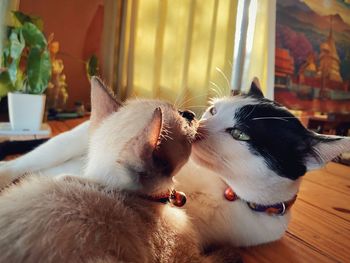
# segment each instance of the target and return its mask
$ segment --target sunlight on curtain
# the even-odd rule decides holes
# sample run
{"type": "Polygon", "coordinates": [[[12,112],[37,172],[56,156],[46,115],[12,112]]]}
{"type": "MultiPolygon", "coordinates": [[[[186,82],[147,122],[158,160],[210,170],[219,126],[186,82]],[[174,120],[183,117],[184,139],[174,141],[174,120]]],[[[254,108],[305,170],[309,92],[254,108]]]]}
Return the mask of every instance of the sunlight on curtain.
{"type": "Polygon", "coordinates": [[[121,38],[122,55],[120,53],[117,73],[116,84],[120,98],[133,97],[160,98],[165,99],[198,112],[206,105],[209,98],[218,95],[228,95],[230,90],[229,83],[231,76],[236,12],[237,8],[237,1],[223,0],[190,1],[184,0],[173,1],[167,0],[150,0],[144,1],[134,0],[125,2],[124,12],[125,16],[123,21],[125,28],[121,38]]]}
{"type": "Polygon", "coordinates": [[[238,14],[244,13],[244,8],[247,8],[248,17],[247,18],[247,25],[244,24],[244,20],[237,22],[237,28],[246,34],[243,42],[244,50],[235,49],[234,58],[242,58],[242,63],[234,66],[232,71],[238,73],[232,81],[234,90],[235,89],[247,90],[250,86],[251,81],[255,76],[259,78],[263,91],[266,97],[273,99],[274,77],[275,36],[275,22],[276,0],[252,0],[248,1],[244,0],[239,0],[238,14]],[[236,84],[240,87],[235,87],[236,84]]]}

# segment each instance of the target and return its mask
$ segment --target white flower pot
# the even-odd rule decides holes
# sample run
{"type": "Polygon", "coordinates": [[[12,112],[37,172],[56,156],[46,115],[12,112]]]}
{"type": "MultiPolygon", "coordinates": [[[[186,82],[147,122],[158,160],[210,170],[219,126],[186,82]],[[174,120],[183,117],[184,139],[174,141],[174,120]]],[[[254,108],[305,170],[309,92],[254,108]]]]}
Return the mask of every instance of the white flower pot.
{"type": "Polygon", "coordinates": [[[17,93],[8,93],[8,99],[9,115],[11,126],[13,130],[23,130],[36,131],[40,130],[42,123],[45,107],[45,95],[37,95],[17,93]]]}

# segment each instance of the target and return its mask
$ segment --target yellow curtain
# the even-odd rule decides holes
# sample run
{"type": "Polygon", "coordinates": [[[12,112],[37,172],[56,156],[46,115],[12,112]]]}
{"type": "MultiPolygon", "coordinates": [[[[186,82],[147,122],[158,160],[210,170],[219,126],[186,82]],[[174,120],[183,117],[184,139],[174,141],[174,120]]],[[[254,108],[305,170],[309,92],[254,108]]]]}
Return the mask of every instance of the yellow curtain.
{"type": "Polygon", "coordinates": [[[241,86],[232,88],[236,89],[247,90],[253,77],[258,77],[260,81],[261,86],[266,97],[273,99],[274,77],[275,38],[275,34],[276,0],[239,0],[238,11],[239,15],[244,13],[244,8],[246,8],[247,22],[244,26],[244,19],[237,22],[237,29],[243,32],[241,36],[236,36],[237,39],[245,36],[243,49],[239,51],[236,46],[234,57],[238,60],[242,57],[242,63],[234,66],[232,71],[238,71],[241,78],[241,81],[232,80],[232,83],[241,86]]]}
{"type": "Polygon", "coordinates": [[[220,95],[228,95],[230,91],[229,83],[231,76],[235,26],[237,6],[237,1],[225,0],[208,0],[204,1],[194,0],[133,0],[124,2],[122,28],[120,35],[120,42],[121,53],[119,53],[117,71],[113,84],[117,87],[119,97],[123,99],[130,97],[162,98],[170,101],[178,106],[186,107],[198,112],[207,104],[208,98],[220,95]]]}

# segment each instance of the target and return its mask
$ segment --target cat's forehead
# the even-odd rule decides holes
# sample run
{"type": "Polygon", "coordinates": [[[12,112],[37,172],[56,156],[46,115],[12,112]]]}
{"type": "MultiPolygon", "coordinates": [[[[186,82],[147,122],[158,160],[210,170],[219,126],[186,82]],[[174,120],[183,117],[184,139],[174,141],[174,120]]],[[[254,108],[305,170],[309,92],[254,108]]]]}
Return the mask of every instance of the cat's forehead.
{"type": "Polygon", "coordinates": [[[164,121],[172,119],[177,112],[174,107],[170,103],[158,100],[148,99],[135,99],[126,102],[123,107],[122,107],[116,112],[109,117],[115,121],[113,122],[124,123],[129,127],[128,123],[137,122],[140,126],[144,125],[150,119],[154,112],[157,108],[161,108],[162,112],[162,117],[164,121]]]}
{"type": "Polygon", "coordinates": [[[147,114],[148,112],[151,113],[157,108],[160,107],[165,115],[168,113],[172,112],[176,112],[176,110],[174,106],[168,102],[159,100],[149,99],[135,99],[137,100],[132,100],[127,103],[124,107],[124,111],[126,111],[136,113],[143,113],[147,114]]]}
{"type": "Polygon", "coordinates": [[[211,100],[211,103],[217,110],[231,112],[233,113],[237,111],[245,106],[252,105],[257,105],[261,103],[260,101],[254,98],[247,98],[240,96],[237,96],[233,97],[225,97],[211,100]]]}
{"type": "Polygon", "coordinates": [[[223,112],[228,112],[233,113],[238,116],[242,113],[243,114],[248,110],[256,113],[260,115],[266,116],[278,114],[280,116],[284,115],[289,117],[292,114],[285,108],[270,100],[263,98],[264,99],[259,99],[251,97],[243,96],[235,96],[233,97],[229,97],[218,99],[212,100],[212,105],[216,107],[219,110],[223,112]]]}
{"type": "Polygon", "coordinates": [[[138,107],[142,108],[149,107],[162,107],[172,109],[174,109],[173,105],[166,101],[159,100],[153,99],[133,99],[135,100],[130,100],[126,103],[125,107],[138,107]]]}

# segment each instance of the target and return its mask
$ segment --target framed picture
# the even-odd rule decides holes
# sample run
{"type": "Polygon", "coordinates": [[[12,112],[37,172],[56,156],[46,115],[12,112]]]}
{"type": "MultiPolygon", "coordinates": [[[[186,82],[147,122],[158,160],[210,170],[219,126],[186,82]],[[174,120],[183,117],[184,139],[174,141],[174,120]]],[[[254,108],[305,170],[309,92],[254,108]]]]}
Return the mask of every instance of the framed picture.
{"type": "Polygon", "coordinates": [[[275,100],[291,109],[311,112],[334,113],[350,113],[350,0],[305,0],[301,1],[291,0],[278,0],[276,10],[276,39],[275,62],[275,100]]]}

